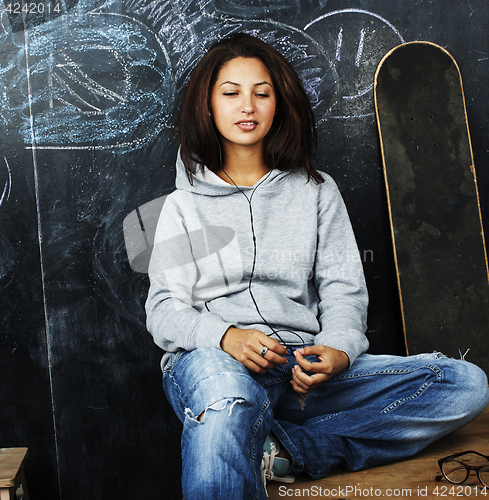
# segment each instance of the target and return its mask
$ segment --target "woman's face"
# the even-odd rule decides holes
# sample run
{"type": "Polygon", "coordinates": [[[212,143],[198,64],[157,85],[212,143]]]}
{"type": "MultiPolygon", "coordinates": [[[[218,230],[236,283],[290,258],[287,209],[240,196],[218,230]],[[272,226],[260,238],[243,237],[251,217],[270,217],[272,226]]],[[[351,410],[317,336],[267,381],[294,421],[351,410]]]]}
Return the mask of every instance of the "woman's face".
{"type": "Polygon", "coordinates": [[[265,66],[259,59],[238,57],[229,61],[221,68],[211,94],[211,107],[215,124],[222,137],[221,141],[224,148],[228,147],[251,148],[262,147],[262,142],[272,125],[276,109],[276,96],[271,77],[265,66]]]}

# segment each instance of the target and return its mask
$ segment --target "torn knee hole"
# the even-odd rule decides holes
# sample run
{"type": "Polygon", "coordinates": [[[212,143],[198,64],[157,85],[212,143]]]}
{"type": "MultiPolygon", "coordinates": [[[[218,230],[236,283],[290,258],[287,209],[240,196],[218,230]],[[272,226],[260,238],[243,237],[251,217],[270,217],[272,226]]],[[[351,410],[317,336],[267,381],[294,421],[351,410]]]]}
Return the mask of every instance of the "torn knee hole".
{"type": "Polygon", "coordinates": [[[204,422],[204,418],[206,414],[209,410],[217,411],[221,411],[225,409],[229,404],[229,411],[228,416],[231,416],[234,406],[239,403],[243,403],[245,400],[242,398],[226,398],[215,402],[208,406],[203,412],[198,415],[198,417],[194,417],[192,411],[188,408],[185,409],[185,414],[191,419],[197,422],[202,424],[204,422]]]}

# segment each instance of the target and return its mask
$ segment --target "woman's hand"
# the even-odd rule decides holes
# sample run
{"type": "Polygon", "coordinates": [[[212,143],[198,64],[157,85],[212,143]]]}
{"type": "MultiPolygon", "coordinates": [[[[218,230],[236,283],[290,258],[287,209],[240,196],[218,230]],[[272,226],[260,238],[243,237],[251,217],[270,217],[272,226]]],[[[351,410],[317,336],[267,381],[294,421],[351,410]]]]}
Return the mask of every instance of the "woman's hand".
{"type": "Polygon", "coordinates": [[[346,353],[324,345],[316,345],[298,349],[293,352],[298,363],[293,370],[293,378],[291,382],[294,390],[298,393],[304,394],[308,394],[328,380],[341,373],[349,367],[349,359],[346,353]],[[319,358],[317,362],[311,362],[304,358],[305,356],[315,355],[319,358]],[[313,374],[311,375],[305,373],[303,369],[313,374]]]}
{"type": "Polygon", "coordinates": [[[269,337],[259,330],[247,329],[240,329],[233,327],[229,327],[221,340],[221,348],[243,364],[245,367],[254,372],[263,374],[268,370],[273,368],[278,364],[284,364],[288,362],[287,359],[281,356],[286,355],[286,347],[282,346],[277,340],[269,337]],[[264,356],[260,356],[264,347],[268,348],[264,356]]]}

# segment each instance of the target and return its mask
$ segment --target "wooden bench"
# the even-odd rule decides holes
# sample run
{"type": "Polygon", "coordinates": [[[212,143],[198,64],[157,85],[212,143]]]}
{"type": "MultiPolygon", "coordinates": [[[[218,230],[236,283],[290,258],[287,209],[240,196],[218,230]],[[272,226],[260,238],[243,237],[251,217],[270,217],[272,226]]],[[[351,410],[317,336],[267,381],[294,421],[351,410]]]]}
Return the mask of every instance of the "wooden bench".
{"type": "Polygon", "coordinates": [[[28,454],[28,448],[4,448],[0,450],[0,500],[14,500],[16,497],[16,492],[20,484],[22,484],[24,500],[29,500],[29,497],[25,480],[24,467],[28,454]]]}

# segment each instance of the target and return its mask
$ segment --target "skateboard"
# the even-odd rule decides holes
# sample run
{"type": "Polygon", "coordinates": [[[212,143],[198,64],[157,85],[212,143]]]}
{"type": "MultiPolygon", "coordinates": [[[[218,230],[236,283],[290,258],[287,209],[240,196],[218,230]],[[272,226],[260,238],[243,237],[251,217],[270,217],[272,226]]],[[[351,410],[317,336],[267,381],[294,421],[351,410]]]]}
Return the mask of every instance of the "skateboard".
{"type": "Polygon", "coordinates": [[[444,48],[429,42],[410,42],[396,47],[385,55],[377,68],[374,85],[375,109],[379,133],[404,333],[407,354],[438,351],[455,358],[461,357],[478,365],[489,373],[489,275],[477,185],[460,72],[455,60],[444,48]]]}

